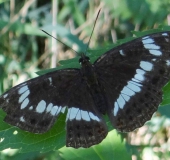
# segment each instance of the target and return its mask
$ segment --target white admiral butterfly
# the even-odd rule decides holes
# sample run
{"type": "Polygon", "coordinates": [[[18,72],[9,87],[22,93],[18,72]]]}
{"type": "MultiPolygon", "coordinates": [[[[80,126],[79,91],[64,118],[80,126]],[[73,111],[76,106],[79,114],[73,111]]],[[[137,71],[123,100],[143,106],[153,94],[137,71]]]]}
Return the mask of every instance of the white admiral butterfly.
{"type": "Polygon", "coordinates": [[[48,131],[53,126],[59,115],[62,112],[67,108],[66,129],[67,133],[66,138],[66,145],[76,148],[82,147],[86,148],[99,143],[105,138],[108,132],[106,124],[102,116],[107,114],[114,128],[122,132],[128,132],[142,126],[146,121],[150,119],[152,115],[157,109],[162,99],[162,87],[170,80],[170,32],[167,31],[153,34],[139,38],[119,46],[108,51],[101,56],[92,65],[89,61],[89,58],[83,54],[79,60],[81,67],[80,69],[65,69],[54,71],[22,83],[14,87],[5,93],[0,98],[0,106],[6,113],[5,122],[18,127],[24,130],[35,133],[43,133],[48,131]]]}

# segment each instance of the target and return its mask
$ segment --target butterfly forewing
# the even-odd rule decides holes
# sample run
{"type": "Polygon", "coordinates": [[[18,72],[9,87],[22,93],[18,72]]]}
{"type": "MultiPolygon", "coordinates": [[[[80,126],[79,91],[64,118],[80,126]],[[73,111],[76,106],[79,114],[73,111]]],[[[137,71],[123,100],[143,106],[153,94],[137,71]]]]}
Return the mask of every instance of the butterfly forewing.
{"type": "Polygon", "coordinates": [[[63,70],[55,71],[54,72],[32,79],[21,84],[15,87],[3,94],[0,98],[0,103],[2,108],[7,114],[5,118],[5,121],[10,124],[17,126],[25,130],[36,133],[43,133],[47,131],[51,128],[59,114],[68,104],[69,98],[68,92],[73,92],[74,90],[75,84],[78,80],[80,78],[79,74],[79,70],[73,69],[67,69],[63,70]],[[63,89],[66,87],[67,91],[63,89]]]}
{"type": "Polygon", "coordinates": [[[100,78],[101,83],[106,90],[107,95],[109,104],[108,114],[112,123],[118,130],[127,132],[128,131],[132,131],[137,128],[142,126],[146,121],[150,119],[152,115],[157,109],[162,99],[162,87],[169,81],[170,77],[170,33],[168,32],[166,33],[159,33],[153,34],[149,36],[145,36],[132,41],[110,50],[101,56],[94,64],[96,68],[97,73],[100,78]]]}

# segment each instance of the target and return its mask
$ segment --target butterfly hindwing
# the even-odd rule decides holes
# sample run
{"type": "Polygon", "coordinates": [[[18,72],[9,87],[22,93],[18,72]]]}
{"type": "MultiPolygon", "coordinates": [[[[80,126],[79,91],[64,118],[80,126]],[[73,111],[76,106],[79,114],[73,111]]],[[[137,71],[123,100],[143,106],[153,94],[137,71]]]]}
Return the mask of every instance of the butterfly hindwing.
{"type": "Polygon", "coordinates": [[[132,41],[110,50],[104,54],[94,63],[98,76],[101,77],[100,80],[106,91],[109,103],[108,114],[112,123],[115,127],[117,129],[124,132],[131,131],[142,126],[146,121],[150,119],[152,115],[157,109],[162,99],[162,87],[167,83],[170,78],[170,33],[169,32],[165,33],[159,33],[153,34],[149,36],[145,36],[132,41]]]}
{"type": "Polygon", "coordinates": [[[102,117],[102,115],[97,109],[94,103],[94,101],[92,97],[89,93],[90,93],[90,91],[85,82],[86,81],[81,81],[81,85],[78,86],[77,89],[72,92],[70,99],[66,121],[67,126],[66,127],[67,132],[66,145],[70,147],[70,146],[76,148],[82,147],[86,148],[99,143],[105,138],[108,132],[107,127],[102,117]]]}

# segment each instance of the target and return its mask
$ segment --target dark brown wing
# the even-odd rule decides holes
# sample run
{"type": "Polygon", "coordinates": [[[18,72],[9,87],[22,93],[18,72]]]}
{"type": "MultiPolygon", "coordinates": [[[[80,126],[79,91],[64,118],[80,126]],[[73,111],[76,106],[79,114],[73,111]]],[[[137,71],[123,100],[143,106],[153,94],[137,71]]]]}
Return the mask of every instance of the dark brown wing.
{"type": "Polygon", "coordinates": [[[89,89],[84,81],[81,81],[81,85],[79,85],[75,91],[70,94],[70,98],[67,116],[66,123],[67,121],[67,133],[66,144],[68,147],[72,147],[77,148],[82,147],[87,148],[93,145],[100,143],[106,136],[108,132],[107,127],[103,119],[101,114],[97,109],[95,105],[89,89]]]}
{"type": "Polygon", "coordinates": [[[74,85],[79,77],[79,70],[73,69],[66,69],[64,70],[60,70],[49,73],[30,80],[20,84],[14,87],[5,93],[0,97],[0,106],[7,114],[4,120],[8,123],[16,126],[22,129],[30,132],[39,133],[43,133],[49,130],[55,122],[60,112],[64,110],[68,103],[69,99],[66,95],[66,91],[74,90],[74,85]]]}
{"type": "Polygon", "coordinates": [[[4,120],[8,123],[12,125],[16,126],[24,130],[35,133],[43,133],[47,131],[52,127],[61,111],[64,112],[65,108],[68,107],[68,110],[66,122],[67,128],[66,126],[67,134],[66,145],[72,147],[76,148],[83,147],[87,148],[102,141],[106,136],[108,131],[104,121],[103,120],[100,113],[96,109],[93,100],[85,83],[82,79],[79,69],[65,69],[52,72],[38,77],[25,82],[14,87],[5,93],[0,97],[0,106],[7,114],[4,120]]]}
{"type": "Polygon", "coordinates": [[[150,119],[152,115],[157,109],[162,99],[162,87],[169,81],[170,77],[170,31],[165,33],[158,33],[147,36],[142,37],[132,41],[110,50],[101,56],[94,64],[98,76],[101,84],[104,86],[108,99],[109,104],[109,108],[107,112],[111,121],[115,128],[121,131],[131,131],[137,128],[142,126],[146,121],[150,119]]]}

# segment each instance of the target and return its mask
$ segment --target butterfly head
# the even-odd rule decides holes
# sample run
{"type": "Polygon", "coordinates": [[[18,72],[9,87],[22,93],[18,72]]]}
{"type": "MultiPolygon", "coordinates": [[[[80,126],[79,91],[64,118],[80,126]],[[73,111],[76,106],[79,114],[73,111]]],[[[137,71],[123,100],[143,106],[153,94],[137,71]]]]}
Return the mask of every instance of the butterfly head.
{"type": "Polygon", "coordinates": [[[82,65],[88,64],[90,60],[90,58],[86,56],[82,56],[79,60],[79,63],[82,65]]]}

